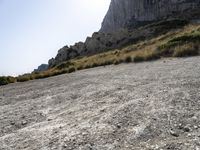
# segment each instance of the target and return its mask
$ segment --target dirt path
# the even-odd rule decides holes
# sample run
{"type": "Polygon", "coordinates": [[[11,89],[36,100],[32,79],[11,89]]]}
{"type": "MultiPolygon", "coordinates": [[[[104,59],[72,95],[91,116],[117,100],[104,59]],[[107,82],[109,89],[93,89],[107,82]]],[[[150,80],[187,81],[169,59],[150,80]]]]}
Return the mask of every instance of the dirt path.
{"type": "Polygon", "coordinates": [[[11,84],[6,86],[0,87],[0,150],[85,150],[128,150],[132,149],[137,150],[166,150],[200,150],[200,57],[194,57],[182,59],[171,59],[135,64],[124,64],[116,66],[109,66],[80,71],[70,74],[22,83],[11,84]]]}

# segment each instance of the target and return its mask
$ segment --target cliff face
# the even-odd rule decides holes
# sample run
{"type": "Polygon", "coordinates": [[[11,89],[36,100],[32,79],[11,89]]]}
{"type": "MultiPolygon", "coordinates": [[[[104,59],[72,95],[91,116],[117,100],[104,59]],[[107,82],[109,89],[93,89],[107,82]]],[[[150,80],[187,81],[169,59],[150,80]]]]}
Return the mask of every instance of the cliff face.
{"type": "Polygon", "coordinates": [[[102,26],[99,32],[95,32],[92,36],[87,38],[85,42],[79,42],[74,45],[70,47],[66,46],[60,49],[56,57],[49,60],[49,66],[50,68],[62,62],[81,56],[86,56],[95,54],[103,52],[114,49],[118,49],[131,43],[135,43],[139,41],[154,37],[175,28],[179,28],[183,26],[190,21],[200,19],[200,0],[112,0],[108,11],[103,21],[102,26]],[[149,23],[155,24],[150,26],[142,26],[149,23]],[[142,28],[136,28],[140,26],[142,28]]]}
{"type": "Polygon", "coordinates": [[[138,25],[161,19],[164,17],[175,14],[181,14],[182,16],[185,15],[183,12],[189,9],[198,8],[200,3],[200,1],[198,0],[112,0],[108,11],[103,21],[102,25],[101,32],[112,32],[117,30],[121,28],[125,28],[131,25],[132,26],[138,26],[138,25]]]}

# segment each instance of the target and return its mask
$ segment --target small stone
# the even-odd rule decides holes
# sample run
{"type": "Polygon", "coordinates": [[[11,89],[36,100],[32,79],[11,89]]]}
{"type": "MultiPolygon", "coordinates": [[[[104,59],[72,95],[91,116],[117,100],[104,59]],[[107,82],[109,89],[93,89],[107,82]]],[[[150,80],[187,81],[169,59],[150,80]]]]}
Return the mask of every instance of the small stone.
{"type": "Polygon", "coordinates": [[[52,118],[48,118],[47,121],[49,121],[54,120],[52,118]]]}
{"type": "Polygon", "coordinates": [[[198,120],[197,116],[193,116],[192,118],[194,121],[198,120]]]}
{"type": "Polygon", "coordinates": [[[189,127],[185,127],[183,128],[184,132],[190,132],[190,128],[189,127]]]}
{"type": "Polygon", "coordinates": [[[119,125],[115,126],[119,129],[122,127],[119,125]]]}
{"type": "Polygon", "coordinates": [[[23,120],[25,121],[21,121],[23,122],[20,124],[25,125],[27,124],[27,121],[23,120]]]}
{"type": "Polygon", "coordinates": [[[183,125],[180,123],[178,126],[179,129],[183,129],[183,125]]]}
{"type": "Polygon", "coordinates": [[[100,110],[100,112],[105,112],[105,109],[101,109],[103,110],[100,110]]]}
{"type": "Polygon", "coordinates": [[[178,133],[174,132],[176,131],[170,130],[170,133],[172,136],[179,137],[178,133]]]}
{"type": "Polygon", "coordinates": [[[195,124],[194,129],[198,129],[198,125],[197,127],[195,124]]]}
{"type": "Polygon", "coordinates": [[[11,121],[10,123],[11,125],[15,125],[15,122],[11,121]]]}

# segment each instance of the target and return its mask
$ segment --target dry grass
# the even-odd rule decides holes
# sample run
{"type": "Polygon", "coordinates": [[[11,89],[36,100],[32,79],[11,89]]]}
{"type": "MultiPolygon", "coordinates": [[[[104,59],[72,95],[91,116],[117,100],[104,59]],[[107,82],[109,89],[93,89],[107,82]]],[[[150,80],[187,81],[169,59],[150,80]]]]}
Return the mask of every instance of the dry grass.
{"type": "MultiPolygon", "coordinates": [[[[181,57],[199,55],[200,53],[200,25],[189,25],[181,29],[178,29],[172,32],[172,31],[168,32],[168,33],[149,40],[143,41],[136,44],[130,45],[120,50],[115,50],[91,56],[83,57],[64,62],[60,64],[49,70],[38,73],[27,74],[16,77],[13,81],[22,82],[36,79],[45,78],[61,74],[75,72],[73,71],[102,66],[110,65],[112,64],[117,65],[121,63],[140,62],[145,61],[149,61],[158,59],[162,57],[181,57]]],[[[11,82],[9,81],[4,83],[4,78],[0,77],[0,85],[11,82]]]]}

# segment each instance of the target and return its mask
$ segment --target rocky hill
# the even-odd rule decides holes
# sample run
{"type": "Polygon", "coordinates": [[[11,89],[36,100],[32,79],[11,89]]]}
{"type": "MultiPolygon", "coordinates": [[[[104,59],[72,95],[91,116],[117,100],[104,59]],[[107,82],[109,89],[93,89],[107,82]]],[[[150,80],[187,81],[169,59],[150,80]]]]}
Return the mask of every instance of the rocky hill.
{"type": "Polygon", "coordinates": [[[50,68],[70,59],[79,57],[92,55],[114,49],[118,49],[131,43],[132,44],[142,40],[145,40],[150,38],[155,37],[171,30],[182,27],[191,21],[197,21],[200,17],[200,0],[112,0],[108,12],[105,17],[101,27],[100,32],[95,32],[91,37],[87,37],[86,42],[79,42],[74,45],[70,47],[66,46],[60,49],[56,57],[49,60],[49,66],[50,68]],[[153,24],[149,26],[143,26],[149,24],[153,24]]]}

